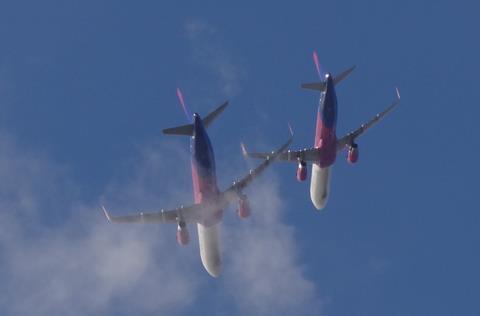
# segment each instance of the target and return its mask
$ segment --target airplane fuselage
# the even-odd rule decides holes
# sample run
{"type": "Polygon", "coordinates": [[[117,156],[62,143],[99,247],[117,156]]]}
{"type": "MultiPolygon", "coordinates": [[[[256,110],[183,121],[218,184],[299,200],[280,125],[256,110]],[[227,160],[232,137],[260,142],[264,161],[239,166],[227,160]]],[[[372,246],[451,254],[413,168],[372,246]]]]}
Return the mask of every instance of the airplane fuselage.
{"type": "Polygon", "coordinates": [[[337,149],[336,125],[337,121],[337,101],[334,83],[330,74],[326,74],[326,87],[320,98],[316,121],[316,131],[314,147],[318,150],[318,158],[312,165],[310,192],[311,200],[315,207],[319,210],[325,207],[328,199],[329,191],[330,174],[331,172],[330,168],[334,163],[336,159],[337,149]]]}
{"type": "MultiPolygon", "coordinates": [[[[193,187],[195,203],[205,203],[218,197],[219,191],[217,184],[215,162],[213,150],[210,140],[202,121],[198,114],[194,113],[194,132],[191,138],[191,146],[190,144],[193,187]]],[[[223,209],[212,209],[201,214],[201,220],[197,223],[197,227],[201,260],[206,270],[211,276],[216,277],[219,275],[221,268],[221,260],[220,247],[218,233],[218,227],[223,215],[223,209]]]]}

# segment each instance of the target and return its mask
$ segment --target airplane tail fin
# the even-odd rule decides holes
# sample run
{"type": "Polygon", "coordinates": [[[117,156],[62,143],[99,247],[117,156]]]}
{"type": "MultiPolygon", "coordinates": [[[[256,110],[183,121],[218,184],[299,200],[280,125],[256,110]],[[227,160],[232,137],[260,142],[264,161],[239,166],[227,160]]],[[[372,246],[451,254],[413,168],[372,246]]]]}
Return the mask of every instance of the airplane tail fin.
{"type": "MultiPolygon", "coordinates": [[[[192,136],[193,134],[193,124],[185,124],[187,125],[183,125],[165,129],[163,131],[164,134],[171,135],[177,135],[192,136]]],[[[224,110],[228,105],[228,101],[225,102],[210,113],[202,120],[205,127],[208,127],[224,110]]]]}
{"type": "MultiPolygon", "coordinates": [[[[301,85],[302,88],[310,90],[320,91],[324,92],[326,85],[325,81],[321,81],[319,82],[309,83],[305,83],[301,85]]],[[[336,76],[334,76],[333,81],[335,85],[336,85],[344,79],[349,76],[351,72],[355,69],[355,65],[346,70],[336,76]]]]}

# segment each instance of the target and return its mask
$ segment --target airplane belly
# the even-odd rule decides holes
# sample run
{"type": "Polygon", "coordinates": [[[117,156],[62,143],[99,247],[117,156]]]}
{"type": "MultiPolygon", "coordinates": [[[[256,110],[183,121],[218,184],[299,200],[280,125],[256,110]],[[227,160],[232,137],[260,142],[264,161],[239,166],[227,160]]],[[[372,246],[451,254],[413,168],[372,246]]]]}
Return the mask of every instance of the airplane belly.
{"type": "Polygon", "coordinates": [[[330,167],[321,168],[318,164],[313,163],[312,166],[311,179],[310,194],[312,202],[317,210],[320,210],[324,208],[327,202],[329,193],[330,171],[330,167]]]}
{"type": "Polygon", "coordinates": [[[219,224],[208,226],[198,223],[197,228],[199,241],[200,255],[202,263],[209,274],[213,277],[218,277],[220,273],[221,269],[221,261],[220,246],[218,232],[219,224]]]}

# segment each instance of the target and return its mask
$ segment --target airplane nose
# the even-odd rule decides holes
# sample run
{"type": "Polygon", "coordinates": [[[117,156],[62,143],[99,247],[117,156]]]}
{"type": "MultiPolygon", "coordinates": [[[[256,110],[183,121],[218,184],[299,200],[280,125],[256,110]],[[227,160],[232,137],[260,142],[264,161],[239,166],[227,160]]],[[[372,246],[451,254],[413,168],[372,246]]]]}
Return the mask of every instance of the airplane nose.
{"type": "Polygon", "coordinates": [[[205,268],[208,274],[211,276],[215,278],[219,277],[219,276],[221,272],[221,265],[219,262],[218,264],[206,265],[205,264],[205,268]]]}

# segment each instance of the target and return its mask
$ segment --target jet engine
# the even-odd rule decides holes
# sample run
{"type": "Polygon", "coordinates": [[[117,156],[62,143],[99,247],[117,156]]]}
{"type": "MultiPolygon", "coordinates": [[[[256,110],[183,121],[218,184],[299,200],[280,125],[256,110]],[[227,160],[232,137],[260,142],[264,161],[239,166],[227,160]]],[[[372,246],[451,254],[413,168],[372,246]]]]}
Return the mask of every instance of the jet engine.
{"type": "Polygon", "coordinates": [[[248,198],[247,197],[244,193],[240,197],[238,206],[237,213],[240,219],[244,219],[250,216],[251,212],[251,211],[248,198]]]}
{"type": "Polygon", "coordinates": [[[302,160],[302,161],[299,162],[296,175],[298,181],[301,182],[306,180],[307,176],[307,166],[306,162],[302,160]]]}
{"type": "Polygon", "coordinates": [[[181,221],[178,223],[176,235],[177,243],[182,246],[184,246],[188,244],[189,242],[189,233],[185,222],[183,221],[181,221]]]}
{"type": "Polygon", "coordinates": [[[359,157],[359,151],[358,146],[356,143],[352,143],[349,147],[347,157],[347,161],[351,164],[353,164],[357,162],[359,157]]]}

